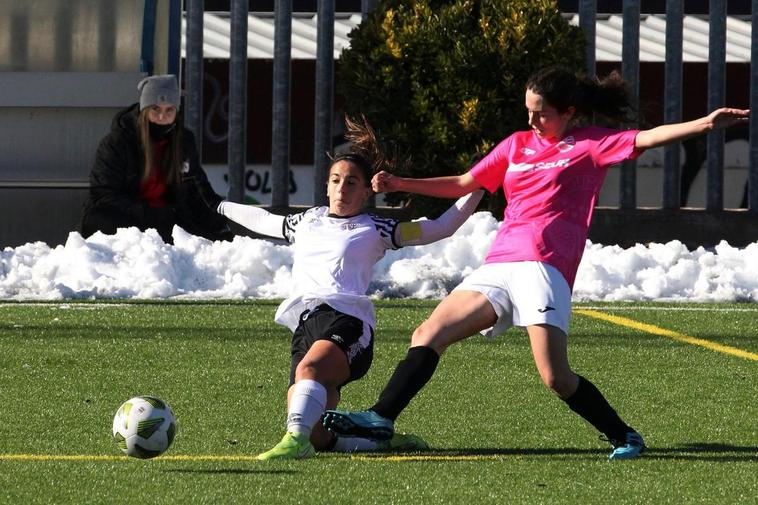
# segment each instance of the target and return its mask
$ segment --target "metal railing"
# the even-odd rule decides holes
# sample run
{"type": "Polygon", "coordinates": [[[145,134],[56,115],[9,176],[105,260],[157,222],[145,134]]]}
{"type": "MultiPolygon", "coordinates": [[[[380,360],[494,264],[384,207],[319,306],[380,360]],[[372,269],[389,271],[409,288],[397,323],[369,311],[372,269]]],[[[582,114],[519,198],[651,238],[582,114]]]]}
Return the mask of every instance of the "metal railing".
{"type": "MultiPolygon", "coordinates": [[[[288,206],[290,68],[292,8],[291,0],[278,0],[276,6],[272,133],[272,207],[288,206]]],[[[318,5],[314,157],[314,204],[323,204],[326,197],[324,190],[328,160],[326,153],[332,149],[333,105],[333,54],[334,0],[319,0],[318,5]]],[[[666,5],[664,123],[682,121],[682,39],[684,14],[681,0],[667,0],[666,5]]],[[[202,0],[187,0],[187,31],[185,83],[187,94],[186,124],[201,141],[202,27],[203,19],[202,0]]],[[[708,111],[725,106],[726,24],[727,0],[710,0],[709,15],[708,111]]],[[[639,95],[640,0],[622,0],[623,29],[622,76],[629,83],[636,103],[639,95]]],[[[724,176],[724,131],[718,131],[707,135],[707,210],[723,210],[724,176]]],[[[681,204],[681,161],[678,144],[667,146],[664,151],[663,195],[661,205],[665,209],[678,209],[681,204]]],[[[595,74],[597,0],[578,0],[579,25],[587,35],[586,57],[588,74],[595,74]]],[[[749,131],[750,156],[748,178],[748,208],[751,213],[758,213],[758,121],[751,116],[749,131]]],[[[622,165],[619,192],[621,209],[636,208],[636,161],[629,161],[622,165]]],[[[752,63],[758,56],[758,30],[752,30],[750,105],[752,110],[758,103],[758,68],[752,63]]],[[[245,126],[238,121],[229,122],[230,155],[241,148],[230,146],[246,139],[236,130],[245,126]]],[[[233,69],[247,62],[230,61],[230,89],[239,89],[246,74],[233,69]]],[[[230,173],[230,197],[241,198],[241,181],[230,173]]],[[[752,0],[752,22],[758,21],[758,0],[752,0]]],[[[376,4],[371,0],[362,0],[363,16],[376,4]]]]}
{"type": "MultiPolygon", "coordinates": [[[[666,0],[666,13],[664,123],[678,122],[682,120],[682,39],[684,14],[681,0],[666,0]]],[[[725,106],[726,26],[727,0],[710,0],[709,5],[708,111],[725,106]]],[[[631,84],[634,95],[639,95],[639,34],[640,0],[623,0],[623,34],[622,77],[631,84]]],[[[717,131],[707,135],[707,182],[706,209],[711,210],[722,210],[724,187],[724,131],[717,131]]],[[[662,208],[675,209],[680,207],[681,164],[678,143],[665,147],[662,208]]],[[[579,0],[579,24],[585,31],[587,38],[587,68],[590,75],[595,73],[595,19],[597,15],[597,0],[579,0]]],[[[749,130],[750,158],[748,181],[748,208],[751,213],[758,213],[758,125],[755,118],[751,117],[749,130]]],[[[620,208],[636,208],[636,163],[628,162],[623,165],[620,187],[620,208]]],[[[758,103],[758,69],[755,63],[758,56],[758,30],[751,30],[751,87],[750,105],[751,111],[758,103]]],[[[752,24],[758,20],[758,0],[752,0],[752,24]]]]}

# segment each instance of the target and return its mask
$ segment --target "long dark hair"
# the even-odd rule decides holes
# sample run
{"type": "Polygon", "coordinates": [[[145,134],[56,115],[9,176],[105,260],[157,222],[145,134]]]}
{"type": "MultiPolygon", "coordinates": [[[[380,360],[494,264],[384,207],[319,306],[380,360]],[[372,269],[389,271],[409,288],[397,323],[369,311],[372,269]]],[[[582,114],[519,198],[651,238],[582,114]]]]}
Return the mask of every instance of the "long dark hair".
{"type": "MultiPolygon", "coordinates": [[[[178,110],[174,124],[176,125],[169,134],[167,138],[169,142],[167,147],[166,154],[163,159],[163,166],[158,167],[158,172],[162,177],[167,186],[177,186],[181,179],[181,170],[183,161],[182,150],[182,128],[178,110]]],[[[148,179],[150,175],[154,158],[153,140],[150,135],[148,113],[150,107],[146,107],[139,113],[138,120],[138,129],[141,149],[143,154],[143,161],[142,180],[144,181],[148,179]]]]}
{"type": "Polygon", "coordinates": [[[577,74],[561,67],[547,67],[536,71],[527,81],[525,88],[540,96],[560,113],[564,112],[571,106],[575,107],[577,119],[592,119],[594,115],[598,115],[601,122],[618,125],[623,125],[637,121],[637,114],[632,105],[628,85],[615,70],[604,78],[592,77],[577,74]]]}

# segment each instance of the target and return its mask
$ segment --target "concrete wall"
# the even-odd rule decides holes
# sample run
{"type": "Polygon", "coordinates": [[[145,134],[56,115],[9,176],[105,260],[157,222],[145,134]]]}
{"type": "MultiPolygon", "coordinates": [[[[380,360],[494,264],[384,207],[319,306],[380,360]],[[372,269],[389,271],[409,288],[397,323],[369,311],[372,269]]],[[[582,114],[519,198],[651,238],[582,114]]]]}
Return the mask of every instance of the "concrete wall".
{"type": "Polygon", "coordinates": [[[137,100],[136,82],[144,75],[139,72],[143,8],[144,0],[103,1],[99,0],[0,0],[0,97],[0,242],[0,248],[40,240],[53,244],[62,243],[70,231],[77,229],[82,205],[87,193],[87,182],[98,141],[109,131],[112,118],[117,110],[137,100]]]}

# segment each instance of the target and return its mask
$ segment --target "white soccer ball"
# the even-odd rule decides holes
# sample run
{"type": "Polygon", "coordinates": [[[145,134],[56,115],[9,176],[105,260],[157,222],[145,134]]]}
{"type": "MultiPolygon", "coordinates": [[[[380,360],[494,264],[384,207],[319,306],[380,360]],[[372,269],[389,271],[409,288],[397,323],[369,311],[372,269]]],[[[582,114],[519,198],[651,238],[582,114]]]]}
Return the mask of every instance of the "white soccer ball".
{"type": "Polygon", "coordinates": [[[142,459],[153,458],[162,454],[169,448],[177,431],[177,425],[175,416],[170,406],[164,401],[152,396],[139,396],[130,399],[122,404],[116,413],[113,422],[113,436],[119,448],[129,456],[142,459]]]}

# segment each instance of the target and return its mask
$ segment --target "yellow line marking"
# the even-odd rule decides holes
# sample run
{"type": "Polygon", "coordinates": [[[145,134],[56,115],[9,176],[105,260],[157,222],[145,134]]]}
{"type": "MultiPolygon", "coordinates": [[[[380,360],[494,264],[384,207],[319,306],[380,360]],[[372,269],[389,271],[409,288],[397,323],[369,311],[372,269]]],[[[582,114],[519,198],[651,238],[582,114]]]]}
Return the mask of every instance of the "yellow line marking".
{"type": "MultiPolygon", "coordinates": [[[[136,460],[127,456],[109,455],[93,455],[79,454],[75,455],[55,454],[0,454],[0,461],[46,462],[51,461],[56,462],[119,461],[131,461],[136,460]]],[[[505,459],[504,455],[398,455],[386,456],[352,455],[350,459],[360,461],[388,461],[392,462],[411,461],[496,461],[505,459]]],[[[165,455],[153,459],[163,461],[216,462],[257,462],[256,455],[165,455]]]]}
{"type": "Polygon", "coordinates": [[[674,340],[703,347],[714,351],[736,356],[755,361],[758,361],[758,354],[706,340],[694,337],[630,319],[618,316],[608,314],[593,310],[577,309],[574,312],[590,317],[610,322],[615,324],[640,330],[645,332],[670,338],[674,340]]]}
{"type": "Polygon", "coordinates": [[[406,461],[486,461],[484,460],[497,461],[504,460],[506,456],[500,455],[416,455],[373,456],[365,456],[353,455],[350,459],[361,461],[389,461],[393,462],[406,461]]]}
{"type": "MultiPolygon", "coordinates": [[[[134,459],[127,456],[107,455],[68,455],[60,454],[56,455],[36,454],[0,454],[0,461],[125,461],[134,459]]],[[[256,455],[167,455],[154,458],[154,460],[167,461],[231,461],[235,462],[246,461],[257,461],[256,455]]]]}
{"type": "MultiPolygon", "coordinates": [[[[0,461],[46,462],[50,461],[54,462],[123,461],[134,461],[135,459],[127,456],[111,455],[94,455],[78,454],[74,455],[58,454],[0,454],[0,461]]],[[[352,455],[350,459],[360,461],[388,461],[392,462],[417,461],[498,461],[505,459],[505,455],[377,455],[373,456],[365,455],[352,455]]],[[[220,462],[257,462],[256,455],[165,455],[153,459],[159,461],[220,462]]]]}

